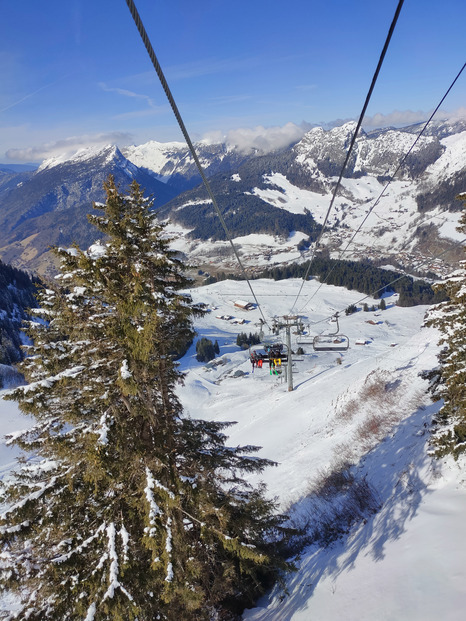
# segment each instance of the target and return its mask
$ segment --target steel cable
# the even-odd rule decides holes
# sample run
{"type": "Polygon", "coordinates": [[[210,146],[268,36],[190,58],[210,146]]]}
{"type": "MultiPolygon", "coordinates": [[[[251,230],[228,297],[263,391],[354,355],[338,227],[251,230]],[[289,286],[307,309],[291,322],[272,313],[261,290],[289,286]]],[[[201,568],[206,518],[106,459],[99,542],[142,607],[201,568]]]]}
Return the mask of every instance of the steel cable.
{"type": "Polygon", "coordinates": [[[234,244],[225,221],[199,159],[167,82],[154,50],[139,14],[133,0],[126,0],[127,5],[156,72],[187,144],[209,196],[229,242],[256,304],[266,325],[268,325],[261,307],[255,294],[237,250],[234,244]]]}

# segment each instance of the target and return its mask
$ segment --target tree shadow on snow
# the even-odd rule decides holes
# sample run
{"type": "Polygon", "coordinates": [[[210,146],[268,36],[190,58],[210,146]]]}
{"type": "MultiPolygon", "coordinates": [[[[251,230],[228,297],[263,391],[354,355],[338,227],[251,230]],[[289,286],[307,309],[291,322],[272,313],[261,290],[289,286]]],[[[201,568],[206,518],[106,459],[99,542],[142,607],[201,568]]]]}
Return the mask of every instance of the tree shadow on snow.
{"type": "Polygon", "coordinates": [[[251,618],[255,621],[289,620],[299,610],[307,610],[308,602],[322,578],[331,578],[334,582],[341,573],[353,569],[359,556],[370,557],[377,563],[384,558],[386,545],[391,541],[399,539],[405,531],[408,522],[415,516],[424,497],[429,494],[427,470],[435,468],[435,463],[427,454],[426,447],[429,437],[429,428],[432,415],[438,410],[438,405],[432,404],[425,408],[418,410],[397,424],[379,444],[348,469],[346,476],[346,489],[343,476],[339,491],[337,486],[320,489],[292,506],[288,512],[297,525],[305,526],[309,538],[307,547],[301,554],[298,572],[286,579],[286,593],[278,587],[262,605],[269,605],[267,609],[257,609],[251,618]],[[356,489],[355,495],[348,494],[351,487],[356,489]]]}

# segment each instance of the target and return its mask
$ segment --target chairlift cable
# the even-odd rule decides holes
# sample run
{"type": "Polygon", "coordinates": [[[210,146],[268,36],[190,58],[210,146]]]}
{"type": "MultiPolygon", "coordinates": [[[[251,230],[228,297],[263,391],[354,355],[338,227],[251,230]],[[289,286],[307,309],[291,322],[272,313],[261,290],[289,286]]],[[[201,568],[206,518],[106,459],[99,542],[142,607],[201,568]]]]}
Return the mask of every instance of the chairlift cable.
{"type": "MultiPolygon", "coordinates": [[[[405,273],[376,290],[367,295],[356,302],[356,305],[360,303],[368,297],[374,297],[375,294],[385,289],[403,278],[407,277],[408,279],[413,277],[405,273]]],[[[421,263],[421,268],[425,264],[440,257],[443,253],[444,254],[450,250],[450,248],[447,248],[439,254],[434,257],[429,258],[423,263],[421,263]]],[[[466,238],[459,242],[458,241],[458,245],[464,245],[466,242],[466,238]]]]}
{"type": "Polygon", "coordinates": [[[387,35],[386,40],[375,71],[362,109],[359,118],[356,128],[353,134],[351,142],[336,185],[333,192],[331,200],[322,225],[321,231],[316,240],[309,264],[294,303],[289,313],[291,313],[299,297],[309,274],[312,263],[315,257],[318,245],[324,233],[327,222],[331,211],[345,171],[354,145],[361,126],[381,68],[392,36],[403,4],[404,0],[399,0],[398,5],[387,35]]]}
{"type": "MultiPolygon", "coordinates": [[[[371,296],[373,299],[376,294],[397,282],[403,278],[412,278],[412,276],[406,273],[404,273],[388,283],[361,298],[353,304],[356,306],[371,296]]],[[[440,253],[430,258],[425,260],[420,266],[421,267],[429,262],[438,258],[450,250],[450,248],[447,248],[440,253]]],[[[331,318],[335,316],[335,313],[331,313],[333,314],[309,325],[310,327],[320,324],[318,323],[328,322],[331,318]]],[[[460,241],[455,243],[455,245],[462,246],[466,245],[466,237],[460,241]]],[[[338,313],[344,312],[346,309],[341,309],[338,313]]]]}
{"type": "Polygon", "coordinates": [[[251,284],[222,214],[203,169],[180,113],[157,58],[154,50],[139,14],[133,0],[126,0],[127,5],[143,42],[175,116],[198,170],[205,187],[207,191],[224,230],[226,236],[231,246],[244,277],[248,284],[250,291],[266,325],[268,325],[261,307],[254,292],[251,284]]]}
{"type": "MultiPolygon", "coordinates": [[[[354,233],[344,249],[340,253],[337,260],[341,260],[342,256],[346,253],[349,247],[353,242],[356,236],[361,230],[364,224],[380,201],[387,189],[390,185],[423,134],[448,95],[466,67],[466,62],[460,70],[423,127],[407,152],[400,161],[397,167],[375,201],[354,233]]],[[[321,282],[319,286],[305,305],[300,311],[300,313],[313,298],[327,281],[330,275],[334,271],[335,267],[334,265],[328,273],[324,281],[321,282]]]]}

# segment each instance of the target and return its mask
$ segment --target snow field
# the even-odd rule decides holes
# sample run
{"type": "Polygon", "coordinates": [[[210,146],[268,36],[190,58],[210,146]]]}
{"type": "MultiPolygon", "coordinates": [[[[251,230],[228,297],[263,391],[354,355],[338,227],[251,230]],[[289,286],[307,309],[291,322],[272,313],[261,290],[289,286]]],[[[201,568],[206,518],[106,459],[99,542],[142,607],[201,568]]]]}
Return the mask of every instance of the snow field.
{"type": "MultiPolygon", "coordinates": [[[[437,406],[425,396],[426,383],[419,377],[419,372],[437,365],[436,330],[421,327],[426,307],[396,308],[396,296],[386,296],[387,310],[375,313],[360,311],[348,317],[340,315],[340,331],[350,338],[350,349],[342,354],[330,352],[316,353],[304,344],[305,355],[295,356],[294,391],[288,392],[283,376],[270,376],[268,367],[252,370],[247,351],[242,351],[235,345],[238,332],[258,332],[259,310],[243,311],[233,306],[236,299],[252,301],[247,282],[225,281],[190,291],[195,302],[204,302],[213,310],[195,323],[198,335],[219,341],[220,357],[205,366],[195,360],[195,341],[179,365],[187,377],[178,392],[186,413],[192,417],[238,422],[226,431],[229,445],[259,445],[259,455],[277,462],[277,466],[266,469],[259,478],[267,484],[269,496],[276,497],[280,509],[288,511],[295,524],[319,525],[319,520],[337,518],[345,510],[343,488],[327,499],[316,491],[334,471],[344,471],[355,484],[366,484],[378,509],[374,512],[364,504],[350,525],[328,547],[310,541],[297,562],[298,571],[286,577],[286,593],[278,586],[253,609],[243,613],[248,621],[432,621],[461,621],[466,594],[465,543],[466,477],[461,470],[462,463],[433,461],[427,452],[428,426],[437,406]],[[216,317],[227,314],[246,321],[242,326],[216,317]],[[358,339],[367,341],[368,345],[355,345],[358,339]]],[[[313,297],[319,283],[306,282],[296,308],[312,334],[335,331],[335,324],[328,321],[332,314],[364,299],[364,294],[326,285],[313,297]]],[[[268,323],[290,312],[302,281],[297,280],[279,281],[260,280],[251,282],[268,323]]],[[[1,401],[1,434],[26,427],[29,421],[18,412],[14,403],[1,401]]],[[[1,475],[6,476],[18,451],[0,444],[1,475]]],[[[298,347],[293,335],[292,348],[298,347]]],[[[378,301],[367,299],[369,306],[378,301]]]]}
{"type": "MultiPolygon", "coordinates": [[[[395,296],[386,298],[387,310],[379,313],[357,313],[340,319],[340,330],[350,338],[351,348],[341,356],[333,353],[313,353],[305,346],[306,355],[297,357],[293,392],[288,392],[286,383],[269,375],[268,369],[252,371],[247,354],[232,346],[238,332],[257,332],[258,310],[242,314],[250,323],[240,326],[215,319],[210,315],[233,314],[232,299],[248,299],[246,284],[226,281],[193,291],[194,297],[218,308],[197,324],[200,335],[218,339],[223,365],[199,365],[189,351],[183,363],[188,377],[180,395],[189,414],[219,420],[234,420],[238,423],[227,431],[230,445],[255,444],[262,446],[260,455],[279,463],[261,474],[271,496],[277,496],[280,509],[288,510],[297,524],[317,521],[328,508],[312,497],[323,477],[349,462],[355,482],[367,482],[379,509],[374,515],[369,511],[342,536],[327,547],[308,545],[298,564],[298,572],[286,578],[287,596],[279,586],[253,610],[245,612],[244,618],[253,621],[340,621],[422,621],[458,621],[463,618],[462,603],[466,594],[464,555],[466,549],[463,513],[466,508],[466,484],[458,463],[433,461],[427,452],[428,426],[436,407],[425,394],[426,384],[417,374],[436,365],[436,330],[421,327],[426,307],[402,308],[394,307],[395,296]],[[353,343],[364,337],[370,344],[360,347],[353,343]],[[232,377],[238,369],[246,375],[232,377]],[[377,325],[365,323],[371,318],[377,325]]],[[[253,281],[253,287],[267,317],[288,313],[300,282],[292,281],[253,281]]],[[[364,297],[359,293],[326,286],[309,303],[308,318],[317,321],[364,297]]],[[[311,331],[334,330],[333,325],[324,322],[311,327],[311,331]]],[[[317,283],[308,282],[302,292],[311,297],[317,283]]]]}

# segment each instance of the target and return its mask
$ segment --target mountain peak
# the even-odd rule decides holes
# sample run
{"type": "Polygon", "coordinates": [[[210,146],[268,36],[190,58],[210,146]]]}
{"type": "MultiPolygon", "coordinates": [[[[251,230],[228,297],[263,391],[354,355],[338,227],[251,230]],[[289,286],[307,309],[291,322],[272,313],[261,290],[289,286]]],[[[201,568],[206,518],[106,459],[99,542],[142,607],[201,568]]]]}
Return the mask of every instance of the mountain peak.
{"type": "Polygon", "coordinates": [[[73,164],[87,162],[91,160],[103,160],[107,163],[114,161],[121,163],[127,166],[129,163],[116,145],[109,144],[104,146],[92,146],[80,148],[72,153],[66,152],[48,159],[43,162],[36,172],[37,173],[65,164],[73,164]]]}

